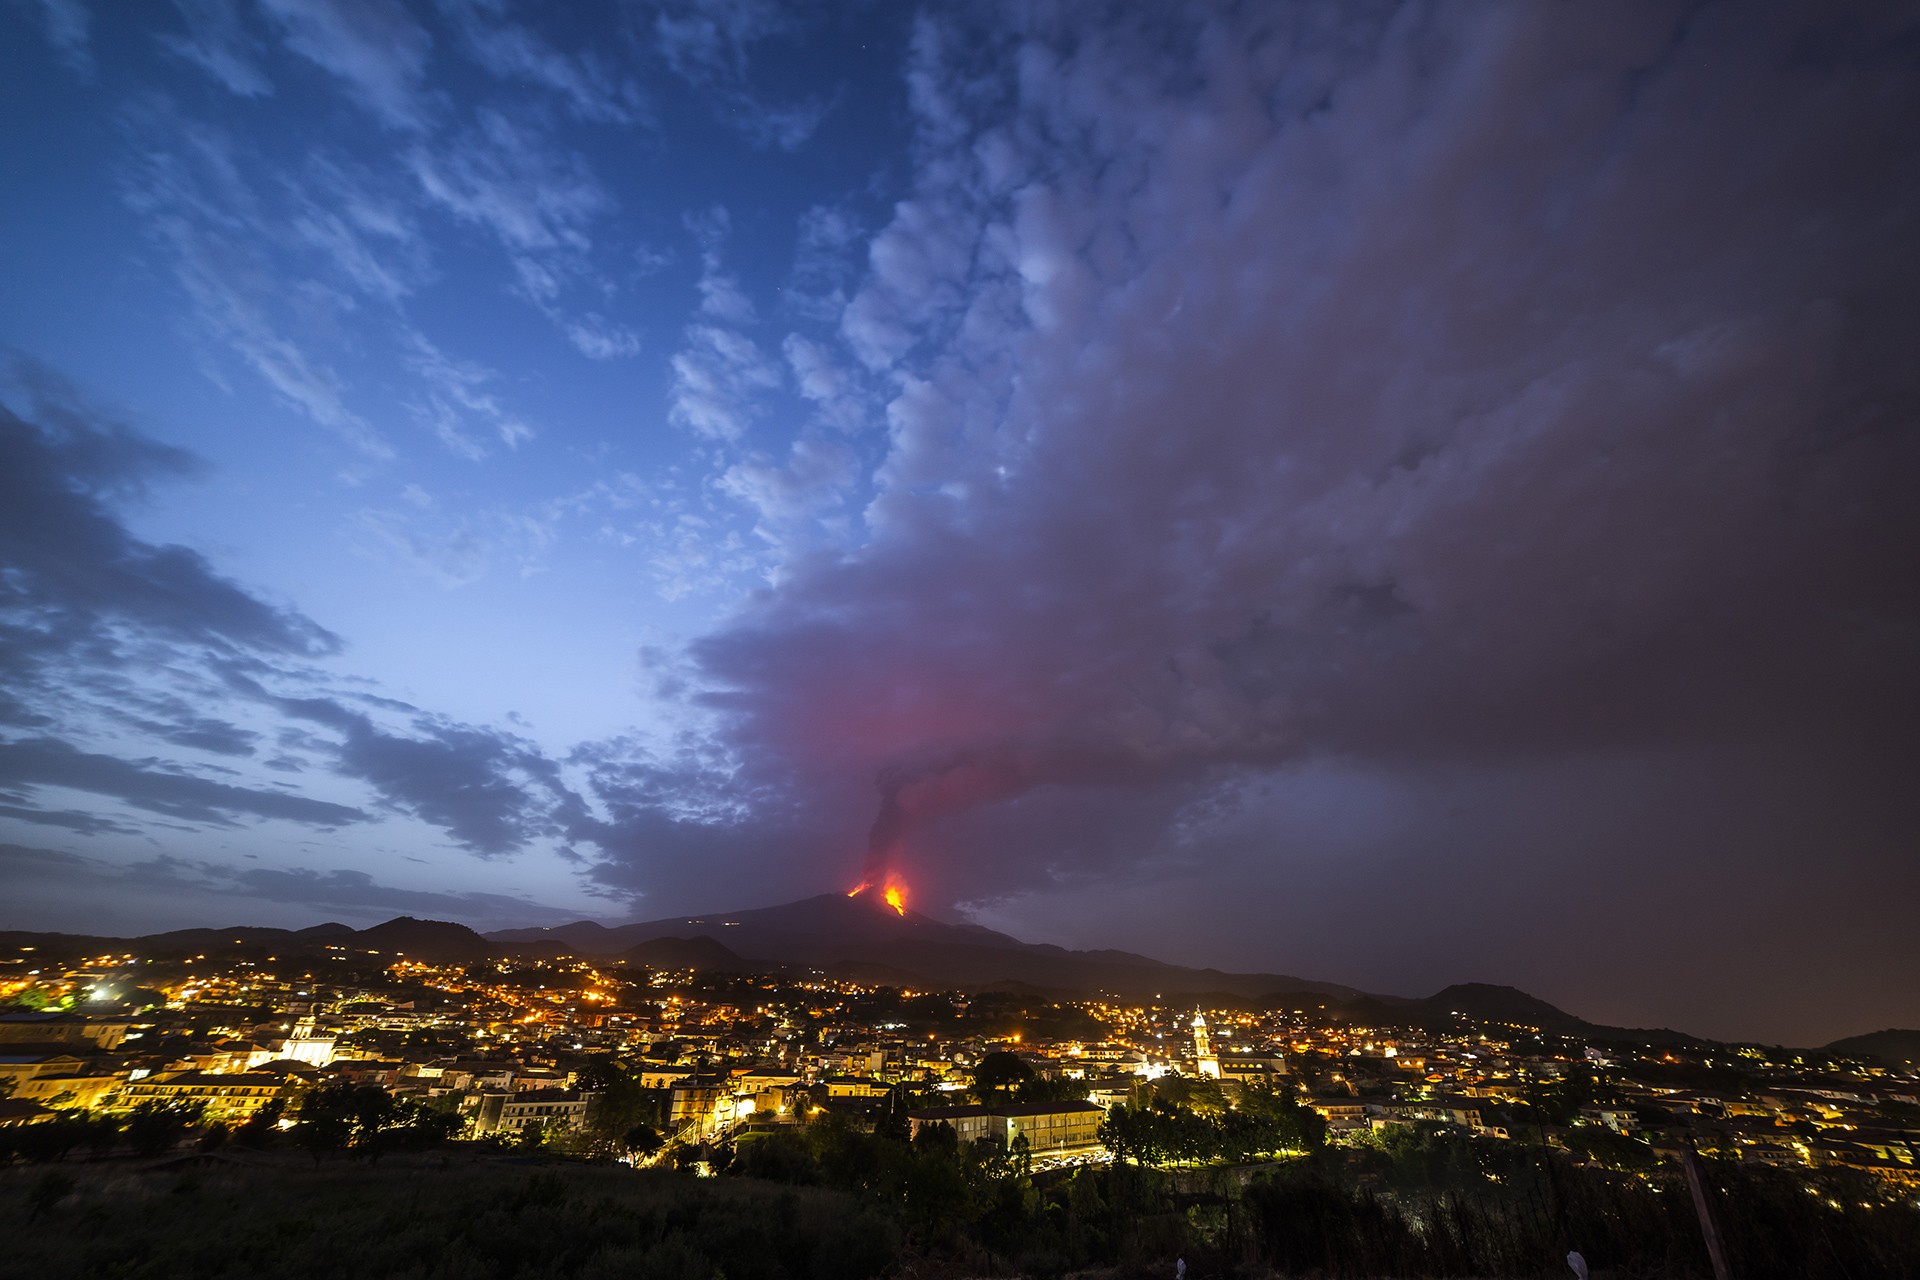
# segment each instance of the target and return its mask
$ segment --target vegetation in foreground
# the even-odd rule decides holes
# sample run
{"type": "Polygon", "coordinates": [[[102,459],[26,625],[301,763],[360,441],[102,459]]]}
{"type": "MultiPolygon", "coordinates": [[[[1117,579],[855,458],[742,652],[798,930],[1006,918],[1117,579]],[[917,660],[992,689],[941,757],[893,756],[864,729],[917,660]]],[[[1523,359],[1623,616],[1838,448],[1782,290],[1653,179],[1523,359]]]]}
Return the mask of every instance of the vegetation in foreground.
{"type": "MultiPolygon", "coordinates": [[[[1710,1274],[1686,1188],[1676,1173],[1608,1171],[1437,1131],[1415,1132],[1357,1149],[1332,1148],[1278,1163],[1161,1170],[1130,1164],[1036,1172],[1017,1154],[986,1145],[963,1148],[941,1127],[912,1140],[825,1123],[778,1131],[701,1154],[719,1177],[451,1145],[316,1155],[291,1141],[264,1149],[233,1144],[156,1159],[85,1154],[0,1169],[0,1278],[94,1278],[514,1280],[630,1276],[661,1280],[848,1280],[865,1276],[1170,1275],[1179,1256],[1192,1276],[1563,1276],[1566,1249],[1578,1247],[1604,1276],[1682,1279],[1710,1274]]],[[[1713,1171],[1738,1274],[1746,1279],[1920,1277],[1920,1210],[1863,1182],[1721,1166],[1713,1171]]]]}

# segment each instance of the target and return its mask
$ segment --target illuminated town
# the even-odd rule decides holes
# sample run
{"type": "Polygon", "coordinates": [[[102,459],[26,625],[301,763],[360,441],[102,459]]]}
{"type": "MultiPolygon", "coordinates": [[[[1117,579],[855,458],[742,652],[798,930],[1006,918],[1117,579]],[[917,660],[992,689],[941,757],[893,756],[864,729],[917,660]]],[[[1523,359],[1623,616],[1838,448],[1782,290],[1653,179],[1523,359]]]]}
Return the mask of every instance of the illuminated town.
{"type": "Polygon", "coordinates": [[[0,960],[0,1125],[22,1159],[37,1149],[32,1138],[77,1118],[175,1112],[182,1120],[166,1149],[204,1149],[247,1129],[298,1130],[306,1100],[339,1086],[376,1089],[394,1101],[393,1115],[436,1114],[440,1139],[711,1172],[752,1141],[798,1125],[952,1127],[963,1140],[989,1139],[1046,1167],[1127,1159],[1168,1166],[1288,1159],[1310,1142],[1367,1147],[1408,1131],[1449,1131],[1475,1142],[1549,1148],[1580,1163],[1645,1174],[1690,1147],[1710,1158],[1814,1174],[1837,1169],[1867,1175],[1887,1198],[1920,1198],[1920,1071],[1911,1065],[1746,1046],[1597,1042],[1460,1016],[1441,1029],[1356,1025],[1322,1009],[1044,996],[996,989],[965,993],[868,985],[809,971],[710,973],[556,957],[438,963],[339,943],[287,959],[246,946],[177,957],[128,951],[59,959],[27,945],[0,960]],[[1298,1117],[1252,1149],[1155,1142],[1127,1118],[1155,1114],[1221,1119],[1257,1104],[1298,1117]]]}

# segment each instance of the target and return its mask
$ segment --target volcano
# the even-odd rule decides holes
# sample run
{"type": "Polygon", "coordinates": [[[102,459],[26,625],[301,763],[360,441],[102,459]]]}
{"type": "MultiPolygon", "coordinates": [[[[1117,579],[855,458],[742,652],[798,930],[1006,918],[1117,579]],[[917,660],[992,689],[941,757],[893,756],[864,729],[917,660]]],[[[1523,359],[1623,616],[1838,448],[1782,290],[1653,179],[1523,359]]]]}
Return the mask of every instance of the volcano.
{"type": "Polygon", "coordinates": [[[939,921],[875,891],[827,894],[765,908],[665,918],[610,928],[587,921],[548,929],[507,930],[487,935],[494,943],[560,943],[580,955],[616,956],[660,939],[711,939],[747,961],[767,965],[799,965],[892,984],[974,988],[1012,983],[1065,992],[1106,992],[1129,997],[1216,993],[1252,998],[1274,995],[1321,996],[1343,1001],[1363,994],[1350,987],[1272,973],[1236,973],[1183,967],[1118,950],[1074,951],[1052,945],[1028,943],[978,925],[939,921]]]}

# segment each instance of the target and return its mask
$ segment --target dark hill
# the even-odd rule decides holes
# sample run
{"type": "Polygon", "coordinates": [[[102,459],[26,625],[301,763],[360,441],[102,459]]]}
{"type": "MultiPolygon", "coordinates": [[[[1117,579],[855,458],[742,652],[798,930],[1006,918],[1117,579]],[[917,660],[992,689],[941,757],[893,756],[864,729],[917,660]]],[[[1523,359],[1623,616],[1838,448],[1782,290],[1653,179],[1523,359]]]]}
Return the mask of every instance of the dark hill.
{"type": "Polygon", "coordinates": [[[67,956],[131,949],[154,959],[237,953],[289,956],[320,956],[330,947],[401,955],[439,963],[459,963],[504,955],[564,953],[556,944],[533,945],[495,944],[465,925],[402,916],[360,931],[335,922],[297,930],[249,926],[186,929],[128,938],[17,931],[0,932],[0,948],[36,947],[51,956],[67,956]]]}
{"type": "Polygon", "coordinates": [[[1828,1052],[1848,1058],[1875,1057],[1889,1063],[1902,1062],[1920,1064],[1920,1029],[1890,1029],[1836,1040],[1824,1047],[1828,1052]]]}
{"type": "Polygon", "coordinates": [[[1481,983],[1464,983],[1450,986],[1432,996],[1416,1002],[1428,1014],[1464,1015],[1475,1021],[1531,1027],[1559,1034],[1574,1034],[1591,1029],[1591,1024],[1548,1003],[1510,986],[1481,983]]]}
{"type": "Polygon", "coordinates": [[[706,936],[658,938],[638,944],[621,954],[621,959],[630,964],[641,964],[655,969],[715,972],[748,972],[755,967],[724,945],[706,936]]]}
{"type": "Polygon", "coordinates": [[[452,922],[425,920],[402,916],[353,934],[350,945],[438,963],[455,963],[488,958],[501,950],[469,927],[452,922]]]}

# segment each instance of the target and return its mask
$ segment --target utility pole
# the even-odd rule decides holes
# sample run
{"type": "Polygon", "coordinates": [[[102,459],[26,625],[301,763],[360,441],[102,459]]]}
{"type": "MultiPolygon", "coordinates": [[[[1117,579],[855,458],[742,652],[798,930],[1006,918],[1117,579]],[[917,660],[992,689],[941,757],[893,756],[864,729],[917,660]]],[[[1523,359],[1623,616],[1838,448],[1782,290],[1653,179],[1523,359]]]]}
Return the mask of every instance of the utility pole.
{"type": "Polygon", "coordinates": [[[1682,1156],[1682,1162],[1707,1248],[1715,1280],[1733,1280],[1732,1272],[1727,1261],[1724,1243],[1711,1198],[1711,1189],[1707,1183],[1704,1167],[1690,1137],[1682,1156]]]}

